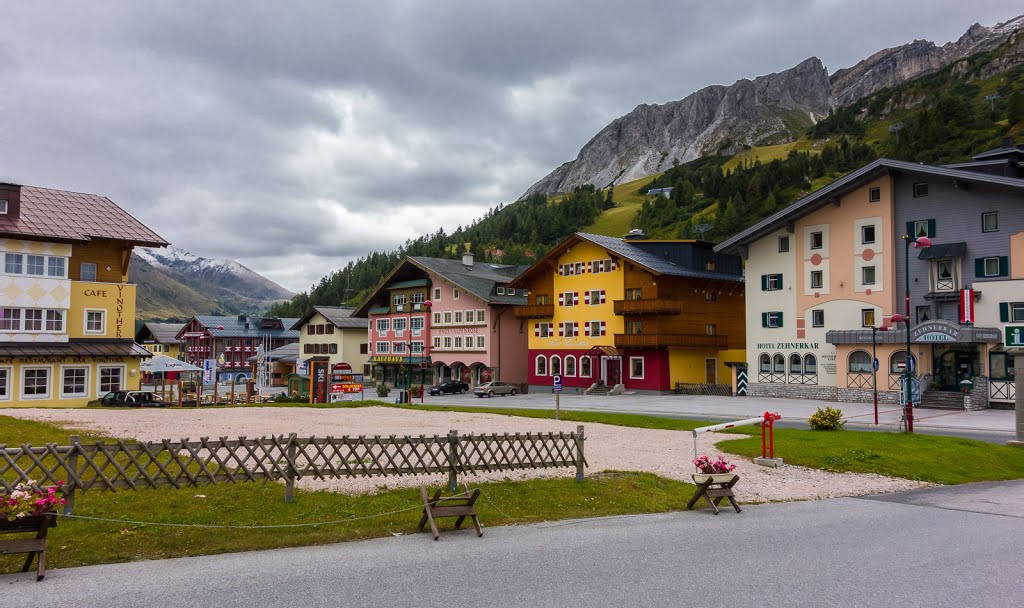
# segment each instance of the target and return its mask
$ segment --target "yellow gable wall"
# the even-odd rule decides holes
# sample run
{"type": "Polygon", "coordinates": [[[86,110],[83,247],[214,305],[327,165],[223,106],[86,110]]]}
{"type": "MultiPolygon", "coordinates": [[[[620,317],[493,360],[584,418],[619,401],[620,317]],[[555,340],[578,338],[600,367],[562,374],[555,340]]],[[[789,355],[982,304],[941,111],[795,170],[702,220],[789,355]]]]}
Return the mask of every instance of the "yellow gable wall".
{"type": "Polygon", "coordinates": [[[123,272],[125,256],[130,254],[132,248],[124,243],[103,239],[99,239],[82,244],[74,244],[68,270],[68,278],[75,280],[81,280],[81,263],[95,263],[97,267],[96,281],[105,282],[120,283],[127,282],[127,274],[123,272]]]}
{"type": "Polygon", "coordinates": [[[70,338],[89,338],[130,339],[134,337],[134,327],[136,311],[136,286],[131,284],[82,282],[72,281],[71,307],[68,313],[67,332],[70,338]],[[105,325],[103,333],[85,333],[85,314],[86,310],[105,310],[105,325]]]}

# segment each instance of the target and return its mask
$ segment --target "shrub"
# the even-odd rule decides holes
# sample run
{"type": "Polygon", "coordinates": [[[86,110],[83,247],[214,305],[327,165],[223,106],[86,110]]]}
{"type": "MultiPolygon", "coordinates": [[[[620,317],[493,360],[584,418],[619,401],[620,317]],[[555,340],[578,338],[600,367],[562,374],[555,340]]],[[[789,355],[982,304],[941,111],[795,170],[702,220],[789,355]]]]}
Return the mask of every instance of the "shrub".
{"type": "Polygon", "coordinates": [[[381,383],[382,384],[377,384],[376,389],[377,396],[382,398],[388,396],[390,389],[386,385],[381,383]]]}
{"type": "Polygon", "coordinates": [[[422,397],[423,390],[423,386],[413,386],[411,390],[411,397],[418,398],[422,397]]]}
{"type": "Polygon", "coordinates": [[[815,413],[808,419],[808,424],[812,430],[824,430],[829,431],[842,430],[846,422],[842,418],[842,411],[838,408],[827,407],[823,409],[819,407],[815,413]]]}

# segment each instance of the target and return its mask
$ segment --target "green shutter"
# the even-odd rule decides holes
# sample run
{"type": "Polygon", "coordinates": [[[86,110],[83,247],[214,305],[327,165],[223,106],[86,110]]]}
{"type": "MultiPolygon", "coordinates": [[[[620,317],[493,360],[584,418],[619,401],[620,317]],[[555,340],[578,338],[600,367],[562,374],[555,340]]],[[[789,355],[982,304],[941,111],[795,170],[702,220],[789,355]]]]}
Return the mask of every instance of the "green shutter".
{"type": "Polygon", "coordinates": [[[1004,277],[1009,276],[1009,260],[1008,256],[999,256],[999,276],[1004,277]]]}
{"type": "Polygon", "coordinates": [[[768,325],[768,313],[761,313],[762,327],[767,329],[768,325]]]}
{"type": "Polygon", "coordinates": [[[927,219],[928,225],[928,237],[933,238],[936,236],[936,221],[933,219],[927,219]]]}
{"type": "Polygon", "coordinates": [[[778,327],[783,327],[783,315],[782,311],[777,313],[778,317],[778,327]]]}
{"type": "Polygon", "coordinates": [[[777,284],[779,289],[782,289],[783,281],[783,277],[782,273],[779,273],[775,275],[777,284]]]}
{"type": "Polygon", "coordinates": [[[767,291],[768,287],[768,275],[761,275],[761,290],[763,291],[767,291]]]}
{"type": "Polygon", "coordinates": [[[985,275],[984,262],[984,258],[979,257],[975,259],[975,277],[984,277],[985,275]]]}
{"type": "Polygon", "coordinates": [[[1000,319],[1001,322],[1010,322],[1010,303],[1006,302],[999,303],[1000,319]]]}
{"type": "Polygon", "coordinates": [[[905,235],[910,235],[912,238],[914,235],[914,221],[908,221],[906,224],[906,230],[905,235]]]}

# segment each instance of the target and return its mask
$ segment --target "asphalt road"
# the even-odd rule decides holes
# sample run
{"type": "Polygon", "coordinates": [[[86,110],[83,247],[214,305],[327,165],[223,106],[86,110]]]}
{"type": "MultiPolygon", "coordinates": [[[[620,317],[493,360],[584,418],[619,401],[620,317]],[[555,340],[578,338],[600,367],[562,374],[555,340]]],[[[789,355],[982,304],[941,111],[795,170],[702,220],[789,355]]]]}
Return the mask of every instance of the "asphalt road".
{"type": "Polygon", "coordinates": [[[925,490],[873,499],[850,499],[747,506],[740,515],[728,510],[717,517],[706,511],[568,521],[516,527],[486,528],[482,539],[467,531],[443,532],[439,542],[424,534],[325,546],[58,570],[52,570],[41,584],[28,575],[0,575],[4,606],[217,606],[223,608],[294,606],[470,607],[665,606],[952,607],[1021,605],[1024,582],[1024,556],[1019,547],[1024,535],[1024,481],[925,490]]]}

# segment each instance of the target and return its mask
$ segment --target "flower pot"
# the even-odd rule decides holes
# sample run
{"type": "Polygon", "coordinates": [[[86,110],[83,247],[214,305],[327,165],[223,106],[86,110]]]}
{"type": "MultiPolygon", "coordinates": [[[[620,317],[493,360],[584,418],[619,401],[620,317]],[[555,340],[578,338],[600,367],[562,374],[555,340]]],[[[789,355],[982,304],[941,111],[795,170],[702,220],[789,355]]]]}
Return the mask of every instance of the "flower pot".
{"type": "Polygon", "coordinates": [[[718,473],[712,474],[696,473],[691,476],[696,484],[704,484],[709,478],[713,478],[713,483],[729,483],[734,477],[738,477],[738,475],[734,473],[718,473]]]}
{"type": "Polygon", "coordinates": [[[10,520],[6,518],[0,519],[0,533],[27,532],[33,532],[45,528],[55,527],[57,524],[57,512],[48,512],[40,515],[31,516],[10,520]]]}

